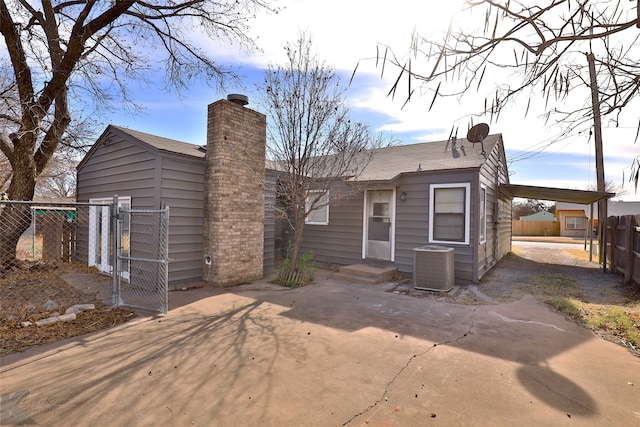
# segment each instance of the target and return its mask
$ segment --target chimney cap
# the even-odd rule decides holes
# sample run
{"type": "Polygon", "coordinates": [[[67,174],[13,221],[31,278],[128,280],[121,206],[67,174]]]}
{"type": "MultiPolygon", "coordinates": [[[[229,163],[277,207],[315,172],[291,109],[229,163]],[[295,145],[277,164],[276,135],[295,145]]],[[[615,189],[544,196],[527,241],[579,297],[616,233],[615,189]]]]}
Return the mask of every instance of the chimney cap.
{"type": "Polygon", "coordinates": [[[238,94],[230,94],[227,96],[227,100],[243,106],[248,104],[248,98],[246,95],[238,94]]]}

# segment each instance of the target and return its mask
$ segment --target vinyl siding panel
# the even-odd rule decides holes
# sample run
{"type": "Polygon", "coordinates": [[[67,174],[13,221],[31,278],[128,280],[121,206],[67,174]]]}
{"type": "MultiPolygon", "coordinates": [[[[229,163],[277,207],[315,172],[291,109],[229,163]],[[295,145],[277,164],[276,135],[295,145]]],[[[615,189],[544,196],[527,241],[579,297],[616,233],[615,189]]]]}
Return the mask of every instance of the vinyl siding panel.
{"type": "Polygon", "coordinates": [[[204,158],[191,158],[170,153],[161,152],[159,156],[161,164],[160,169],[160,207],[169,206],[170,211],[169,228],[169,256],[171,260],[169,266],[169,286],[177,286],[182,284],[201,280],[202,276],[203,215],[204,209],[203,199],[204,185],[204,158]]]}
{"type": "Polygon", "coordinates": [[[428,244],[428,231],[429,217],[428,213],[429,203],[428,173],[417,173],[402,176],[397,183],[396,199],[395,252],[395,263],[399,272],[410,277],[413,275],[413,248],[428,244]],[[406,200],[401,201],[402,192],[406,193],[406,200]]]}
{"type": "MultiPolygon", "coordinates": [[[[204,159],[159,151],[132,138],[123,138],[118,132],[103,136],[109,144],[97,144],[83,161],[78,171],[78,201],[88,201],[93,198],[110,198],[115,194],[131,197],[132,209],[148,209],[157,210],[169,206],[170,211],[169,230],[169,285],[173,287],[202,279],[203,199],[204,159]]],[[[139,257],[155,257],[154,251],[139,242],[152,237],[132,234],[132,254],[135,250],[139,257]]],[[[131,272],[133,279],[137,275],[147,273],[141,270],[131,272]]]]}
{"type": "Polygon", "coordinates": [[[132,177],[137,176],[153,177],[153,172],[155,168],[155,163],[156,157],[152,156],[145,152],[132,152],[122,159],[122,161],[129,161],[129,163],[119,164],[115,164],[110,167],[108,157],[101,156],[101,159],[91,159],[94,161],[104,161],[108,163],[99,167],[90,167],[96,165],[92,162],[85,165],[82,170],[85,173],[90,174],[94,177],[109,176],[119,176],[132,181],[132,177]]]}
{"type": "Polygon", "coordinates": [[[131,170],[131,165],[141,160],[151,160],[155,159],[155,155],[148,150],[143,145],[132,143],[129,139],[123,138],[117,138],[113,137],[107,145],[99,143],[91,152],[88,158],[84,160],[81,169],[83,172],[90,173],[103,172],[110,169],[124,168],[127,170],[131,170]]]}
{"type": "Polygon", "coordinates": [[[479,177],[480,181],[487,189],[486,213],[487,229],[487,241],[478,245],[477,262],[477,275],[473,280],[477,283],[499,260],[511,250],[511,200],[504,196],[499,194],[499,184],[508,183],[508,176],[506,166],[506,160],[502,144],[496,144],[488,155],[487,160],[480,171],[479,177]]]}
{"type": "Polygon", "coordinates": [[[455,278],[455,284],[467,284],[473,282],[473,265],[474,253],[473,246],[476,239],[473,232],[477,217],[474,206],[478,204],[477,190],[477,170],[452,170],[434,172],[426,171],[402,175],[397,181],[396,202],[395,264],[399,272],[409,277],[413,277],[414,248],[430,244],[434,244],[454,248],[455,278]],[[429,220],[430,186],[434,184],[456,184],[470,184],[470,241],[468,245],[453,242],[445,244],[441,243],[433,243],[429,241],[429,220]],[[402,192],[406,192],[406,200],[402,201],[400,197],[402,192]]]}
{"type": "Polygon", "coordinates": [[[85,160],[77,175],[77,201],[86,202],[93,198],[110,198],[116,194],[123,197],[132,196],[132,209],[150,209],[153,205],[153,201],[147,198],[153,197],[154,171],[156,164],[156,158],[142,147],[124,139],[115,139],[106,145],[100,145],[91,152],[91,157],[85,160]]]}
{"type": "Polygon", "coordinates": [[[301,249],[301,253],[313,252],[315,261],[332,265],[345,265],[362,262],[362,234],[363,194],[361,193],[349,199],[341,201],[329,207],[329,225],[305,225],[301,249]]]}

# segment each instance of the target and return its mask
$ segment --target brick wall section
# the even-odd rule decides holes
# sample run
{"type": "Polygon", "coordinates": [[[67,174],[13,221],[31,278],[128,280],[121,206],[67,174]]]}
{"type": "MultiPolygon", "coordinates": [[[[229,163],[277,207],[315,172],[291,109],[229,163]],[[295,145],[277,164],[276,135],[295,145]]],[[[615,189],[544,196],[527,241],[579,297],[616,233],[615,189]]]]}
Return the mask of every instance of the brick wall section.
{"type": "Polygon", "coordinates": [[[266,129],[266,116],[229,100],[220,100],[208,106],[207,149],[205,172],[205,198],[203,279],[218,286],[230,286],[250,281],[263,276],[265,151],[266,129]]]}

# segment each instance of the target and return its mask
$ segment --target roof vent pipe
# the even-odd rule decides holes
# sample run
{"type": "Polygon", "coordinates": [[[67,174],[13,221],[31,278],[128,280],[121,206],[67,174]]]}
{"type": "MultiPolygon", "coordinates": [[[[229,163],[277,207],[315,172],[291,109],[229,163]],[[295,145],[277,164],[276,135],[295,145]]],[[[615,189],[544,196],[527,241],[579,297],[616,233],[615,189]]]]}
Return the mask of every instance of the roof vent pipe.
{"type": "Polygon", "coordinates": [[[248,98],[246,95],[238,94],[230,94],[227,96],[227,100],[233,102],[242,106],[247,105],[249,101],[248,102],[248,98]]]}

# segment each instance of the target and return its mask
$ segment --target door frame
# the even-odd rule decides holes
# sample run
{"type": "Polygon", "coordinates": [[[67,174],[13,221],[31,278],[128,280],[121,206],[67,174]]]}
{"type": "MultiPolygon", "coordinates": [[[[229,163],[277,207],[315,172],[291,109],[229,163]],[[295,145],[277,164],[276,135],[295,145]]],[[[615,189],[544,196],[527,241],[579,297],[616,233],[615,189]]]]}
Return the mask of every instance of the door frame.
{"type": "MultiPolygon", "coordinates": [[[[89,201],[90,205],[89,214],[88,256],[87,262],[89,266],[94,266],[100,271],[109,274],[114,274],[112,262],[112,248],[113,244],[112,233],[116,230],[112,230],[111,215],[111,210],[114,202],[114,198],[91,198],[89,201]],[[98,255],[98,248],[101,250],[98,255]],[[98,229],[98,222],[100,226],[98,229]]],[[[131,209],[131,196],[118,197],[118,209],[125,207],[125,212],[131,209]]],[[[127,281],[129,278],[129,263],[125,267],[120,273],[127,281]]],[[[119,252],[123,248],[118,248],[119,252]]]]}
{"type": "Polygon", "coordinates": [[[390,217],[390,255],[388,260],[383,260],[386,261],[395,262],[395,246],[396,200],[396,190],[395,186],[390,188],[386,188],[364,189],[364,196],[363,213],[362,222],[363,226],[362,239],[362,259],[367,259],[368,239],[367,240],[368,232],[368,215],[369,193],[376,191],[390,191],[390,197],[389,213],[390,217]]]}

